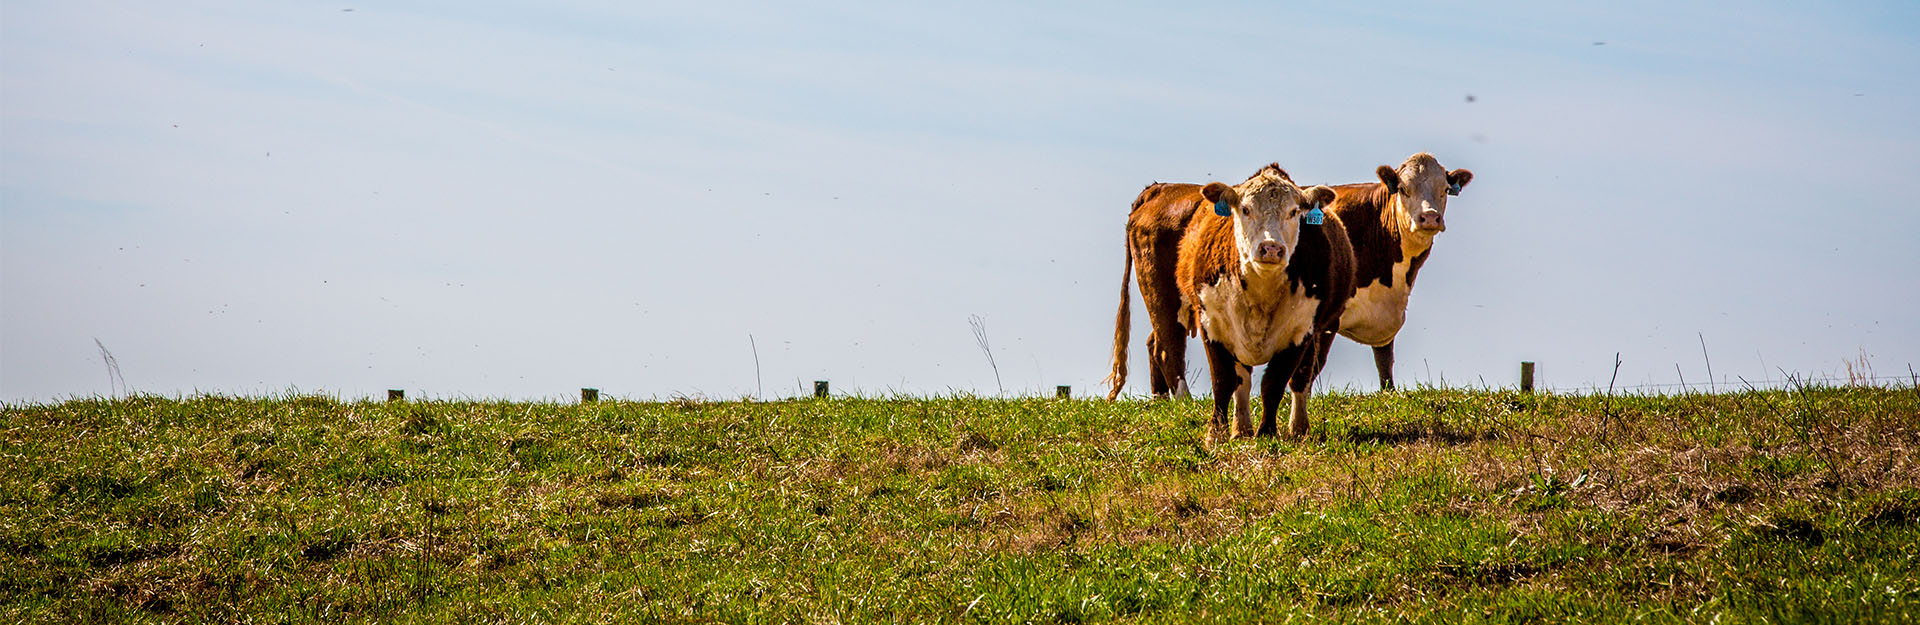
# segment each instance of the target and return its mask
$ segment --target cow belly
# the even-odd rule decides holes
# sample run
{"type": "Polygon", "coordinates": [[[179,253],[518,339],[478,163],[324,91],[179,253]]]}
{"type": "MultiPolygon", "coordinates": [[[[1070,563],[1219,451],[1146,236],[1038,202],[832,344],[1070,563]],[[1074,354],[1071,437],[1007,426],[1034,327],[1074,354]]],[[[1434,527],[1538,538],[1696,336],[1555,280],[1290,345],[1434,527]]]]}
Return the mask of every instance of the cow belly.
{"type": "Polygon", "coordinates": [[[1386,345],[1392,341],[1404,324],[1406,308],[1410,293],[1401,280],[1401,286],[1388,287],[1375,283],[1371,287],[1359,289],[1343,309],[1339,333],[1357,342],[1372,346],[1386,345]]]}
{"type": "Polygon", "coordinates": [[[1227,280],[1221,284],[1201,288],[1200,295],[1204,318],[1202,322],[1209,340],[1223,343],[1239,362],[1252,366],[1265,364],[1277,353],[1288,346],[1301,342],[1310,334],[1319,299],[1306,297],[1302,291],[1279,294],[1274,302],[1261,302],[1227,280]]]}

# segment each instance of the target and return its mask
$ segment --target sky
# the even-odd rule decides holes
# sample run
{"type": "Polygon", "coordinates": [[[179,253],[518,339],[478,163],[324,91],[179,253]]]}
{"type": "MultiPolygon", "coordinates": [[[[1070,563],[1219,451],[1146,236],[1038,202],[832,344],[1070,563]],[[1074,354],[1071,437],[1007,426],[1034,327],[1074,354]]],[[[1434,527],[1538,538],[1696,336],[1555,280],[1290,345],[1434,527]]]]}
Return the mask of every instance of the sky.
{"type": "MultiPolygon", "coordinates": [[[[1151,181],[1237,182],[1273,161],[1304,183],[1369,182],[1374,168],[1422,151],[1474,172],[1422,272],[1396,352],[1401,385],[1515,386],[1521,360],[1538,362],[1540,386],[1565,391],[1681,384],[1726,389],[1864,370],[1901,384],[1920,361],[1919,211],[1909,198],[1920,177],[1920,5],[1909,3],[1743,3],[1161,3],[345,2],[9,0],[0,6],[0,402],[29,403],[134,393],[382,397],[394,387],[420,398],[562,400],[587,387],[628,399],[791,397],[829,379],[836,394],[900,395],[1097,393],[1108,368],[1130,200],[1151,181]],[[968,320],[979,318],[991,363],[968,320]]],[[[1318,388],[1374,390],[1368,350],[1341,339],[1318,388]]],[[[1145,394],[1145,322],[1136,291],[1130,393],[1145,394]]],[[[1205,380],[1203,351],[1193,348],[1190,377],[1205,380]]]]}

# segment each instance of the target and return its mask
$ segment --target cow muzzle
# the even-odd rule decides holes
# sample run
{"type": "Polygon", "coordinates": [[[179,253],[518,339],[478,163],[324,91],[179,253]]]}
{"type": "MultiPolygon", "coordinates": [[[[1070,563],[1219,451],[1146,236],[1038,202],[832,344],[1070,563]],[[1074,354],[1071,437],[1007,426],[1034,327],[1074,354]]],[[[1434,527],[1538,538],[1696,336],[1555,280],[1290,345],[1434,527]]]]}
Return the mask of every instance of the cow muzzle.
{"type": "Polygon", "coordinates": [[[1417,230],[1439,232],[1446,230],[1442,212],[1431,210],[1425,210],[1417,215],[1415,221],[1415,226],[1417,230]]]}
{"type": "Polygon", "coordinates": [[[1256,246],[1253,261],[1261,263],[1272,264],[1282,262],[1284,255],[1284,247],[1281,243],[1274,241],[1263,241],[1256,246]]]}

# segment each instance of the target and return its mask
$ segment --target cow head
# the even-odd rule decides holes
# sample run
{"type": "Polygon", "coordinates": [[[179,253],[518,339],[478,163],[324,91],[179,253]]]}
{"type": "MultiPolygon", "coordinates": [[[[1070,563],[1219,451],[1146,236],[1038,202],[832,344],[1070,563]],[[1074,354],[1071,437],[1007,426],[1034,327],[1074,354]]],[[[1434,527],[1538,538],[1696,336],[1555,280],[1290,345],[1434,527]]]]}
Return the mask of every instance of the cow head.
{"type": "Polygon", "coordinates": [[[1432,155],[1423,152],[1411,156],[1397,168],[1383,165],[1375,170],[1390,197],[1390,204],[1395,207],[1403,231],[1431,236],[1445,230],[1444,216],[1448,197],[1459,193],[1472,180],[1472,173],[1465,169],[1445,170],[1432,155]]]}
{"type": "Polygon", "coordinates": [[[1329,205],[1335,197],[1332,189],[1322,186],[1301,189],[1276,164],[1267,166],[1239,185],[1230,186],[1219,182],[1208,183],[1202,190],[1203,197],[1213,204],[1217,212],[1224,212],[1233,222],[1236,246],[1243,266],[1255,271],[1284,268],[1298,242],[1303,212],[1329,205]]]}

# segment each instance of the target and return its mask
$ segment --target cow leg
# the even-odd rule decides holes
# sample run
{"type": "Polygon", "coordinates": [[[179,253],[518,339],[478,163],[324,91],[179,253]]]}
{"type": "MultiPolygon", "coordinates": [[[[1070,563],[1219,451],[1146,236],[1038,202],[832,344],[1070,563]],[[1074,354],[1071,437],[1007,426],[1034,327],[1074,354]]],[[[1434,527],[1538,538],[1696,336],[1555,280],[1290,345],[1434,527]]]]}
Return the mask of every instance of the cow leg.
{"type": "Polygon", "coordinates": [[[1290,414],[1290,434],[1296,438],[1303,438],[1308,430],[1307,404],[1312,384],[1324,359],[1315,364],[1311,359],[1319,357],[1315,354],[1308,354],[1308,361],[1303,361],[1302,366],[1297,367],[1290,378],[1291,401],[1290,414]]]}
{"type": "Polygon", "coordinates": [[[1239,379],[1239,385],[1235,391],[1235,418],[1233,434],[1234,438],[1254,436],[1254,426],[1251,420],[1251,407],[1250,398],[1252,371],[1251,367],[1235,362],[1236,375],[1239,379]]]}
{"type": "MultiPolygon", "coordinates": [[[[1268,363],[1261,390],[1262,398],[1263,416],[1257,436],[1277,436],[1277,411],[1280,392],[1286,384],[1287,380],[1301,378],[1301,369],[1310,370],[1314,367],[1313,357],[1318,343],[1315,337],[1310,336],[1282,350],[1268,363]]],[[[1296,420],[1304,417],[1296,415],[1296,420]]]]}
{"type": "Polygon", "coordinates": [[[1284,375],[1280,374],[1276,364],[1269,364],[1261,385],[1262,418],[1255,436],[1266,437],[1277,436],[1277,413],[1279,393],[1284,387],[1284,375]]]}
{"type": "Polygon", "coordinates": [[[1223,344],[1208,340],[1204,342],[1211,371],[1213,389],[1214,409],[1208,424],[1208,440],[1214,442],[1225,440],[1232,435],[1229,414],[1231,402],[1245,383],[1239,379],[1240,365],[1223,344]]]}
{"type": "Polygon", "coordinates": [[[1373,348],[1374,356],[1382,391],[1389,391],[1393,390],[1392,368],[1393,364],[1393,344],[1390,340],[1387,344],[1373,348]]]}
{"type": "Polygon", "coordinates": [[[1158,332],[1151,329],[1147,339],[1150,389],[1154,398],[1162,398],[1168,396],[1171,391],[1160,364],[1162,335],[1158,332]]]}
{"type": "Polygon", "coordinates": [[[1167,310],[1149,317],[1153,324],[1152,335],[1157,338],[1152,351],[1152,365],[1158,378],[1165,383],[1168,395],[1184,399],[1190,396],[1185,374],[1187,339],[1187,333],[1177,319],[1178,310],[1167,310]]]}
{"type": "Polygon", "coordinates": [[[1185,364],[1187,340],[1183,333],[1175,331],[1164,335],[1170,337],[1160,345],[1160,356],[1159,369],[1161,377],[1166,382],[1171,395],[1178,398],[1185,399],[1191,396],[1185,376],[1185,364]]]}
{"type": "Polygon", "coordinates": [[[1323,371],[1328,359],[1331,350],[1331,346],[1337,336],[1336,332],[1332,331],[1327,331],[1322,333],[1315,355],[1313,374],[1315,379],[1323,371]]]}

